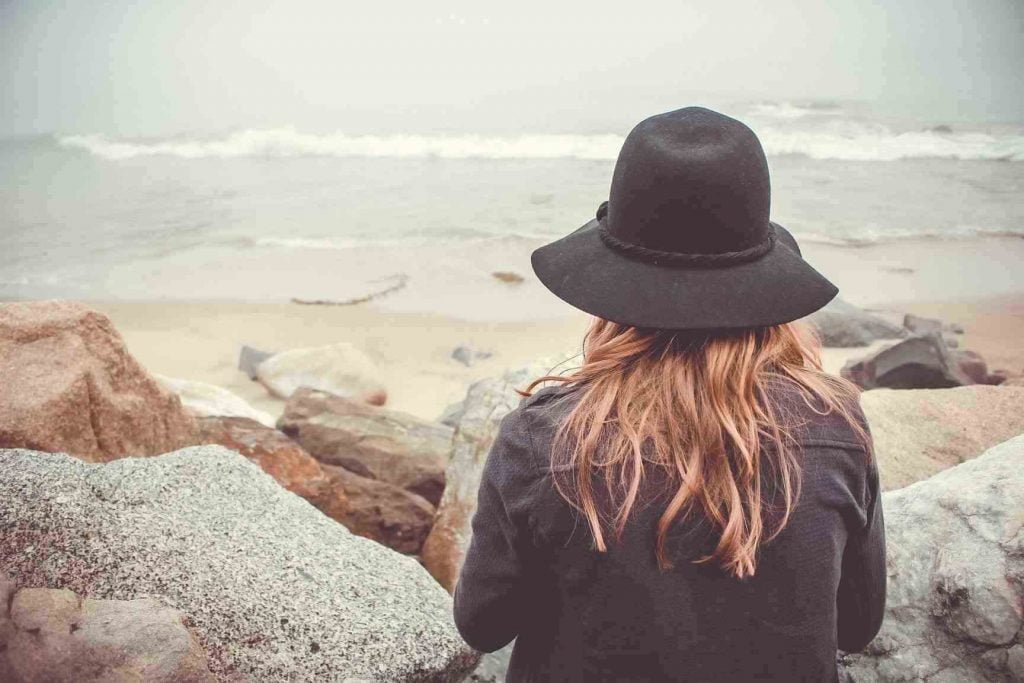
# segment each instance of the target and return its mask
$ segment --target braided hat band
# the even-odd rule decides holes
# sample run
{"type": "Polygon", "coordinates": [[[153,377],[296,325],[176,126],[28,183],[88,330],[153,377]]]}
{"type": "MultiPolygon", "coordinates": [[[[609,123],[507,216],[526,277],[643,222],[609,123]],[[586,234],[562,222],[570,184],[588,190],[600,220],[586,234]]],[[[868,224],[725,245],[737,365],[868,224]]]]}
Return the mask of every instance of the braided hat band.
{"type": "Polygon", "coordinates": [[[600,221],[599,232],[602,241],[609,247],[635,259],[659,265],[683,265],[693,267],[720,267],[754,261],[768,253],[774,247],[776,240],[776,232],[773,224],[769,223],[766,239],[760,243],[743,250],[708,254],[675,252],[652,249],[624,241],[610,233],[606,223],[602,221],[608,211],[608,202],[604,201],[598,208],[596,218],[600,221]]]}

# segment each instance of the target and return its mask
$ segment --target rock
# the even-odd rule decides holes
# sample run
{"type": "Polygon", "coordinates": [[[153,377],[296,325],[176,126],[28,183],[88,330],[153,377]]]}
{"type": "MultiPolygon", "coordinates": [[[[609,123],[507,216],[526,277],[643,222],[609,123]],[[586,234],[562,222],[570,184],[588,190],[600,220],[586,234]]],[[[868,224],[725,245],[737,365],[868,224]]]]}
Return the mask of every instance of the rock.
{"type": "Polygon", "coordinates": [[[959,368],[973,383],[982,384],[989,383],[987,382],[989,375],[987,365],[984,359],[976,352],[968,350],[959,350],[952,353],[953,358],[955,359],[959,368]]]}
{"type": "Polygon", "coordinates": [[[492,273],[492,276],[496,279],[507,284],[517,285],[522,283],[524,280],[523,276],[517,273],[508,271],[497,271],[492,273]]]}
{"type": "Polygon", "coordinates": [[[476,669],[472,672],[467,680],[476,683],[504,683],[510,663],[511,656],[515,641],[493,653],[487,653],[483,655],[476,669]]]}
{"type": "Polygon", "coordinates": [[[436,505],[445,487],[445,468],[448,461],[453,430],[447,426],[424,421],[411,415],[373,406],[320,391],[303,388],[295,392],[286,406],[277,426],[322,463],[341,466],[362,476],[387,482],[415,493],[436,505]]]}
{"type": "Polygon", "coordinates": [[[376,378],[379,373],[375,365],[365,353],[348,343],[339,343],[320,347],[295,349],[278,353],[261,362],[257,369],[258,380],[276,397],[287,399],[300,387],[307,387],[358,400],[375,405],[384,405],[387,397],[386,390],[376,378]]]}
{"type": "Polygon", "coordinates": [[[244,345],[240,349],[238,368],[247,374],[250,379],[255,381],[258,377],[258,368],[261,363],[268,358],[274,355],[274,353],[263,351],[244,345]]]}
{"type": "Polygon", "coordinates": [[[907,330],[914,334],[923,334],[936,333],[941,334],[944,330],[944,326],[941,320],[919,316],[910,313],[904,315],[903,325],[907,330]]]}
{"type": "Polygon", "coordinates": [[[339,492],[332,499],[344,502],[344,508],[336,511],[329,506],[321,509],[330,516],[345,525],[351,532],[378,542],[399,552],[413,555],[419,553],[434,520],[435,507],[425,499],[411,492],[388,483],[360,476],[340,467],[324,465],[323,469],[329,477],[329,490],[339,492]]]}
{"type": "Polygon", "coordinates": [[[465,400],[448,405],[437,420],[442,424],[455,428],[460,420],[465,408],[465,400]]]}
{"type": "Polygon", "coordinates": [[[876,315],[870,314],[838,298],[832,300],[828,305],[806,318],[818,331],[821,336],[823,345],[827,347],[849,347],[866,346],[879,339],[893,339],[903,337],[906,333],[904,329],[876,315]]]}
{"type": "Polygon", "coordinates": [[[972,379],[961,370],[958,357],[948,349],[940,336],[934,333],[908,338],[878,350],[862,358],[848,361],[841,370],[841,375],[866,389],[884,387],[897,389],[944,388],[973,384],[972,379]]]}
{"type": "Polygon", "coordinates": [[[239,396],[221,387],[211,384],[195,381],[180,379],[154,374],[155,379],[167,390],[178,395],[184,407],[193,415],[198,417],[221,416],[249,418],[269,427],[274,427],[275,419],[270,413],[256,409],[239,396]]]}
{"type": "Polygon", "coordinates": [[[198,420],[200,436],[196,444],[217,444],[238,452],[259,466],[282,486],[320,507],[329,507],[337,511],[342,509],[344,502],[335,500],[331,497],[321,502],[325,495],[324,488],[329,482],[318,461],[282,432],[245,417],[207,417],[198,420]]]}
{"type": "Polygon", "coordinates": [[[222,445],[241,454],[258,465],[286,489],[306,499],[327,516],[344,525],[352,532],[379,542],[400,552],[413,555],[419,551],[433,521],[435,507],[419,496],[392,485],[358,476],[339,467],[323,466],[300,446],[281,432],[245,418],[224,418],[212,417],[200,419],[201,443],[222,445]]]}
{"type": "Polygon", "coordinates": [[[985,379],[984,384],[992,385],[994,386],[1003,384],[1010,379],[1010,375],[1008,371],[1003,369],[995,370],[989,373],[985,379]]]}
{"type": "Polygon", "coordinates": [[[947,323],[937,319],[929,318],[912,314],[905,314],[903,322],[903,326],[909,331],[914,334],[923,334],[936,333],[940,335],[944,333],[963,334],[965,329],[960,325],[955,323],[947,323]]]}
{"type": "Polygon", "coordinates": [[[0,304],[0,372],[4,389],[0,394],[0,447],[22,447],[51,452],[66,452],[87,461],[101,462],[129,456],[151,456],[193,443],[196,425],[177,396],[163,389],[126,350],[123,340],[107,317],[79,303],[57,300],[0,304]]]}
{"type": "Polygon", "coordinates": [[[434,525],[424,545],[421,555],[424,565],[441,584],[451,592],[459,575],[471,533],[470,522],[476,507],[477,494],[484,462],[495,437],[500,420],[520,403],[521,398],[514,389],[524,387],[531,380],[547,373],[553,364],[541,363],[526,369],[508,373],[501,377],[481,380],[471,385],[464,403],[464,409],[454,434],[450,463],[446,473],[447,484],[440,502],[434,525]]]}
{"type": "Polygon", "coordinates": [[[913,485],[882,495],[886,519],[888,580],[886,617],[881,631],[863,654],[846,655],[840,663],[847,681],[1005,681],[1016,680],[1024,613],[1024,534],[1020,533],[1024,504],[1024,434],[992,448],[979,457],[913,485]]]}
{"type": "Polygon", "coordinates": [[[458,362],[468,367],[472,365],[477,360],[490,358],[493,354],[490,352],[476,351],[469,347],[464,345],[460,345],[453,350],[451,357],[458,362]]]}
{"type": "Polygon", "coordinates": [[[960,388],[933,390],[904,390],[876,389],[861,393],[861,404],[869,423],[878,460],[883,489],[895,489],[919,481],[976,456],[991,447],[1024,431],[1024,387],[998,387],[974,385],[960,388]]]}
{"type": "Polygon", "coordinates": [[[6,629],[0,627],[0,679],[7,683],[29,683],[40,681],[55,683],[104,683],[108,681],[143,681],[155,683],[203,683],[216,681],[207,665],[206,656],[197,639],[184,625],[181,613],[152,598],[129,600],[98,600],[80,597],[67,589],[25,588],[15,591],[9,583],[7,599],[0,600],[0,624],[7,623],[6,629]]]}
{"type": "Polygon", "coordinates": [[[207,655],[210,669],[220,681],[405,680],[458,681],[475,666],[478,656],[463,643],[452,621],[450,597],[414,559],[354,535],[281,486],[243,456],[218,446],[197,446],[154,458],[131,458],[94,466],[62,455],[45,456],[26,450],[3,451],[0,460],[0,568],[8,571],[20,585],[44,585],[67,589],[96,598],[128,600],[155,595],[187,616],[207,655]]]}

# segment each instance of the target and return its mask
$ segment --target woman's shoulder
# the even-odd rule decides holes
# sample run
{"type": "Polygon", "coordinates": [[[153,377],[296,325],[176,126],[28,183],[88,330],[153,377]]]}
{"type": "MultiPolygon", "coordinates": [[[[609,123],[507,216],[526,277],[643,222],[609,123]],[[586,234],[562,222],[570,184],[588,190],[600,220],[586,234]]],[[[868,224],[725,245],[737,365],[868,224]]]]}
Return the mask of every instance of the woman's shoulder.
{"type": "Polygon", "coordinates": [[[514,412],[518,420],[529,424],[533,430],[538,432],[557,427],[573,408],[579,397],[576,385],[568,383],[560,383],[546,386],[523,398],[514,412]]]}
{"type": "Polygon", "coordinates": [[[555,384],[543,387],[522,398],[517,406],[502,419],[498,436],[499,441],[516,443],[518,451],[527,451],[519,456],[519,465],[526,465],[528,460],[530,468],[541,469],[547,464],[550,446],[559,425],[575,403],[576,393],[571,385],[555,384]]]}
{"type": "Polygon", "coordinates": [[[791,432],[796,441],[805,447],[818,446],[864,451],[870,449],[870,428],[860,402],[859,392],[837,395],[839,407],[832,407],[819,397],[790,380],[772,382],[769,394],[779,418],[791,432]],[[863,431],[863,437],[858,431],[863,431]]]}

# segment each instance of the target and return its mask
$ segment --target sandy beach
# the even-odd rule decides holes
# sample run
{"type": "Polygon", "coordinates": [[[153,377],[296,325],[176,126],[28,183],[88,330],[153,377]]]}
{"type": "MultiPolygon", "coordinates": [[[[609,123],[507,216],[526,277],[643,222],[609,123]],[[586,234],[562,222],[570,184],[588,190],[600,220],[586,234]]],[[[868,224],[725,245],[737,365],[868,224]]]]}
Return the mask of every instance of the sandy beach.
{"type": "Polygon", "coordinates": [[[440,315],[389,312],[361,306],[310,306],[270,303],[158,302],[88,302],[92,306],[110,316],[134,356],[152,373],[216,384],[238,394],[257,407],[276,415],[280,413],[284,402],[270,396],[262,386],[237,369],[240,344],[271,351],[348,341],[365,350],[380,368],[380,378],[389,392],[388,406],[428,419],[436,419],[447,405],[462,399],[470,382],[572,348],[587,327],[586,315],[530,323],[466,321],[440,315]],[[494,354],[467,367],[451,357],[452,351],[459,345],[494,354]]]}
{"type": "MultiPolygon", "coordinates": [[[[278,416],[284,404],[236,368],[241,344],[272,351],[346,341],[364,349],[376,362],[389,393],[388,406],[428,419],[436,419],[447,405],[462,399],[470,382],[553,355],[566,357],[577,348],[588,323],[587,315],[578,314],[529,322],[518,321],[492,322],[466,320],[443,315],[386,311],[374,306],[311,306],[271,303],[175,302],[89,302],[111,318],[132,352],[148,370],[168,376],[212,383],[231,390],[259,408],[278,416]],[[467,367],[451,357],[452,351],[459,345],[494,354],[467,367]]],[[[962,324],[966,333],[960,337],[961,347],[979,351],[993,368],[1024,375],[1024,298],[1008,295],[967,301],[893,303],[887,308],[894,316],[906,311],[962,324]]],[[[825,369],[837,373],[847,359],[865,354],[870,348],[823,349],[825,369]]]]}
{"type": "MultiPolygon", "coordinates": [[[[216,249],[202,259],[151,268],[145,261],[128,262],[106,273],[109,296],[81,297],[55,291],[14,298],[65,298],[81,300],[109,315],[134,354],[150,371],[171,377],[208,382],[229,389],[264,410],[278,416],[284,404],[236,368],[242,344],[271,352],[347,341],[366,351],[377,364],[390,407],[435,420],[448,405],[462,399],[470,382],[549,357],[571,357],[579,347],[590,318],[554,297],[535,279],[528,256],[542,241],[511,238],[481,242],[421,247],[360,247],[330,250],[298,247],[283,252],[223,254],[219,267],[216,249]],[[452,358],[452,350],[462,345],[491,356],[478,359],[468,367],[452,358]],[[366,299],[350,305],[303,305],[291,299],[339,301],[366,299]]],[[[855,246],[802,241],[804,257],[840,287],[840,298],[899,323],[907,312],[960,324],[965,330],[958,344],[981,353],[992,368],[1024,375],[1024,283],[1019,276],[1024,259],[1024,240],[1013,236],[966,239],[899,240],[855,246]]],[[[835,374],[849,358],[865,354],[870,348],[824,349],[823,364],[835,374]]]]}

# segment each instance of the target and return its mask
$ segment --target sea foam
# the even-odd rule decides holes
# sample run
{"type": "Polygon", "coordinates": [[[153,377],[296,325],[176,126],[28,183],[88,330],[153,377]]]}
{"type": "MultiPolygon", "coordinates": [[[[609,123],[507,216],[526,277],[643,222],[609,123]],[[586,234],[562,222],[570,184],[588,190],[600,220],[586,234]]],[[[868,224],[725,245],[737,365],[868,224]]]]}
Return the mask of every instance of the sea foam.
{"type": "MultiPolygon", "coordinates": [[[[188,159],[253,157],[302,157],[306,156],[473,159],[552,159],[615,160],[624,139],[616,134],[536,134],[513,136],[458,135],[352,135],[339,132],[323,134],[303,133],[290,128],[241,130],[219,138],[142,141],[119,140],[97,135],[70,135],[57,138],[62,146],[83,149],[101,158],[119,160],[148,156],[167,156],[188,159]]],[[[976,131],[952,132],[929,130],[895,132],[882,125],[839,120],[828,126],[805,130],[767,126],[758,128],[757,132],[768,155],[801,155],[815,159],[866,161],[888,161],[919,158],[1024,161],[1024,135],[1019,132],[996,134],[976,131]]]]}

